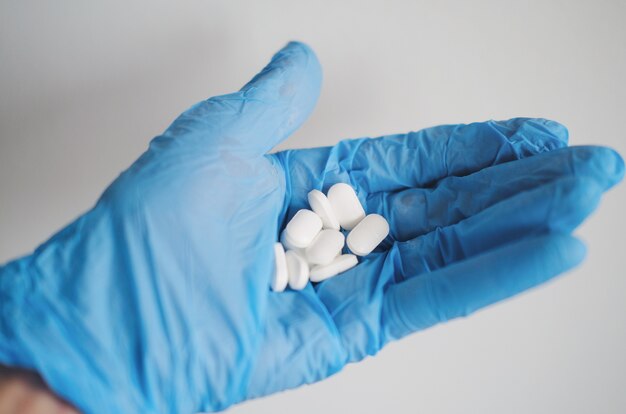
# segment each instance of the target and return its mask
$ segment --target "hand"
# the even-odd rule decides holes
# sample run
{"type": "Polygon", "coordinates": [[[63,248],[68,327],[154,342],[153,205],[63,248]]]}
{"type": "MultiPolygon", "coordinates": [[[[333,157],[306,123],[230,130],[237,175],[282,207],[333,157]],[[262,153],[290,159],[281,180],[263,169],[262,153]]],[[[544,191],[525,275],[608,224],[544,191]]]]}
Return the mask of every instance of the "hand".
{"type": "Polygon", "coordinates": [[[32,372],[22,370],[12,369],[6,367],[0,366],[0,414],[78,414],[75,410],[66,403],[58,398],[48,389],[39,376],[32,372]]]}
{"type": "Polygon", "coordinates": [[[448,319],[461,316],[543,282],[576,265],[583,259],[584,246],[569,234],[596,207],[602,193],[623,177],[623,161],[613,150],[595,147],[566,148],[567,130],[553,121],[530,119],[436,127],[415,133],[341,142],[333,147],[266,154],[302,124],[313,108],[320,90],[321,70],[311,49],[293,42],[274,56],[272,62],[239,92],[202,101],[181,115],[105,192],[93,208],[26,257],[10,263],[0,270],[0,362],[36,369],[55,390],[85,412],[189,413],[201,410],[219,410],[237,402],[322,379],[340,370],[345,364],[375,353],[386,343],[448,319]],[[273,293],[268,288],[273,270],[273,243],[291,215],[306,204],[306,193],[313,188],[325,190],[338,180],[352,184],[368,212],[379,212],[390,220],[391,235],[384,245],[345,274],[298,292],[273,293]]]}

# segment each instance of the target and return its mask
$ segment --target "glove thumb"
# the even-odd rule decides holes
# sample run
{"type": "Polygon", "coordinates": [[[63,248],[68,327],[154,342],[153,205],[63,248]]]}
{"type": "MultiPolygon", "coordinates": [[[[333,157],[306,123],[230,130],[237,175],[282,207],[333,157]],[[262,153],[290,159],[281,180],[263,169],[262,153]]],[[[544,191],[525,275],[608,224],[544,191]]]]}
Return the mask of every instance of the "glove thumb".
{"type": "Polygon", "coordinates": [[[168,141],[175,137],[178,145],[182,141],[198,150],[217,147],[221,150],[233,150],[239,153],[248,152],[254,155],[263,155],[284,140],[304,122],[313,110],[319,96],[322,76],[321,67],[314,53],[307,45],[297,42],[290,42],[273,56],[269,64],[239,91],[235,93],[214,97],[196,104],[179,116],[160,138],[168,141]]]}

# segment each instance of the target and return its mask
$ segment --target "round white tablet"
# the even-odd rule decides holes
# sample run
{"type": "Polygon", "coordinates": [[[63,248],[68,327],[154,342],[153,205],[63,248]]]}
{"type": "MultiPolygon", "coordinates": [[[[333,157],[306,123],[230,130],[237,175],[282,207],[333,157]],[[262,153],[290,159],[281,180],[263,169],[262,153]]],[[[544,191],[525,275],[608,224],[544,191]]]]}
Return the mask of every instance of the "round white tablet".
{"type": "Polygon", "coordinates": [[[328,199],[321,191],[314,189],[308,193],[308,201],[311,208],[321,219],[323,224],[323,228],[329,229],[340,230],[340,225],[336,217],[334,212],[328,199]]]}
{"type": "Polygon", "coordinates": [[[324,265],[329,263],[340,254],[345,242],[345,237],[339,230],[325,229],[326,230],[321,230],[312,242],[306,249],[306,258],[309,263],[313,265],[324,265]]]}
{"type": "Polygon", "coordinates": [[[305,259],[293,250],[286,251],[286,259],[288,271],[289,287],[294,290],[302,290],[307,285],[309,278],[309,267],[305,259]]]}
{"type": "Polygon", "coordinates": [[[301,209],[292,217],[285,229],[286,236],[292,245],[298,248],[304,248],[308,246],[319,232],[322,228],[322,221],[318,215],[311,210],[301,209]]]}
{"type": "Polygon", "coordinates": [[[275,271],[271,283],[271,288],[273,291],[280,292],[284,291],[288,283],[288,271],[286,257],[284,249],[281,243],[274,243],[275,263],[275,271]]]}
{"type": "Polygon", "coordinates": [[[311,268],[309,278],[313,282],[320,282],[332,277],[353,267],[359,262],[356,256],[352,254],[343,254],[334,259],[332,262],[326,265],[322,265],[311,268]]]}
{"type": "Polygon", "coordinates": [[[328,199],[334,213],[339,222],[340,226],[346,230],[350,230],[356,226],[365,216],[365,212],[353,188],[347,184],[343,183],[336,183],[328,190],[328,199]]]}
{"type": "Polygon", "coordinates": [[[351,252],[360,256],[364,256],[372,252],[385,238],[389,232],[389,225],[385,218],[377,214],[369,214],[347,235],[347,245],[351,252]]]}

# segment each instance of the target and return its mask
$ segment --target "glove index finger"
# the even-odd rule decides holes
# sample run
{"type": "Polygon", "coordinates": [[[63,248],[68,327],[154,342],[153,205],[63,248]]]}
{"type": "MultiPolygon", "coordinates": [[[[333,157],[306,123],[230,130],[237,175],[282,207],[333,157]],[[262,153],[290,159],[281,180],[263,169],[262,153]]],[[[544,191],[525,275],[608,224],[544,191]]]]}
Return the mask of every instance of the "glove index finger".
{"type": "Polygon", "coordinates": [[[342,141],[331,151],[328,162],[325,167],[326,178],[335,181],[351,182],[353,186],[363,189],[367,192],[394,191],[407,188],[426,187],[448,176],[464,176],[490,166],[531,156],[567,146],[567,129],[559,123],[545,119],[515,118],[507,121],[491,121],[468,124],[436,126],[419,131],[382,137],[342,141]]]}

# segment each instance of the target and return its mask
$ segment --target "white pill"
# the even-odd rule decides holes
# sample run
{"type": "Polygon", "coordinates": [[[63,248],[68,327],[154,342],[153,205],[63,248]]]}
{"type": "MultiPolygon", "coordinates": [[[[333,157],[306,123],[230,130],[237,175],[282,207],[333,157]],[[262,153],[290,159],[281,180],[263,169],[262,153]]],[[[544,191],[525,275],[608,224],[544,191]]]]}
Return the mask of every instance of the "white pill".
{"type": "Polygon", "coordinates": [[[345,237],[339,230],[325,229],[320,231],[311,244],[306,249],[306,258],[309,263],[313,265],[324,265],[329,263],[340,254],[345,242],[345,237]]]}
{"type": "Polygon", "coordinates": [[[322,228],[322,221],[319,216],[312,211],[304,209],[300,209],[293,217],[286,226],[285,231],[289,243],[298,248],[304,248],[308,246],[319,232],[322,228]]]}
{"type": "Polygon", "coordinates": [[[294,290],[302,290],[307,285],[309,278],[309,267],[307,261],[301,256],[293,250],[286,251],[286,259],[288,271],[289,287],[294,290]]]}
{"type": "Polygon", "coordinates": [[[320,282],[345,271],[355,266],[359,262],[356,256],[352,254],[344,254],[337,257],[330,263],[326,265],[321,265],[311,268],[309,278],[313,282],[320,282]]]}
{"type": "Polygon", "coordinates": [[[311,208],[321,219],[323,224],[323,228],[330,229],[339,230],[340,226],[339,222],[327,197],[320,191],[314,189],[308,193],[308,201],[311,208]]]}
{"type": "Polygon", "coordinates": [[[292,250],[296,252],[302,256],[305,257],[305,249],[303,248],[298,248],[291,240],[285,230],[284,229],[281,233],[280,241],[283,245],[286,251],[287,250],[292,250]]]}
{"type": "Polygon", "coordinates": [[[341,227],[347,230],[350,230],[356,226],[365,216],[365,212],[353,188],[344,183],[337,183],[330,188],[328,192],[328,199],[337,218],[341,227]]]}
{"type": "Polygon", "coordinates": [[[273,291],[280,292],[284,291],[288,283],[288,271],[285,251],[281,243],[274,243],[275,263],[275,270],[274,275],[271,282],[271,288],[273,291]]]}
{"type": "Polygon", "coordinates": [[[369,214],[347,235],[347,245],[351,252],[360,256],[364,256],[372,252],[385,238],[389,232],[389,226],[385,218],[377,214],[369,214]]]}

